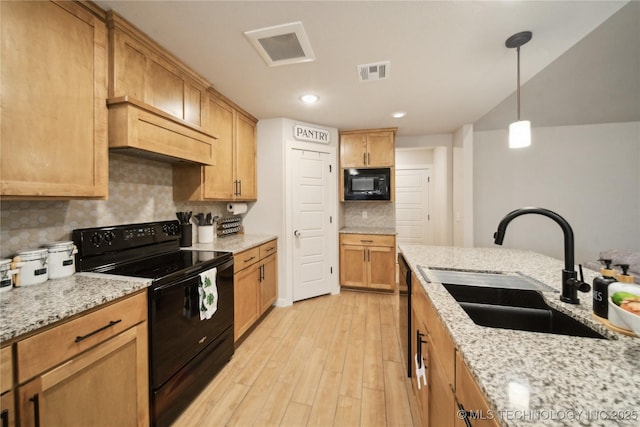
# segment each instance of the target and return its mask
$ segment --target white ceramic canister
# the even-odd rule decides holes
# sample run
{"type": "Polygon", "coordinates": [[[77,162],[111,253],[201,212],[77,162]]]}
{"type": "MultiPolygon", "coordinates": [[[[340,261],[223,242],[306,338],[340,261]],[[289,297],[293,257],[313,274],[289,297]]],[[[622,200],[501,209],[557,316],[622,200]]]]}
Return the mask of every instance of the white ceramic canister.
{"type": "Polygon", "coordinates": [[[48,270],[47,265],[48,257],[48,253],[47,249],[32,249],[17,252],[15,261],[17,261],[16,265],[19,267],[18,280],[16,286],[28,286],[46,282],[48,278],[48,270]]]}
{"type": "Polygon", "coordinates": [[[0,292],[8,291],[12,289],[13,285],[13,275],[17,274],[19,270],[17,269],[11,269],[12,259],[2,259],[0,262],[0,292]]]}
{"type": "Polygon", "coordinates": [[[57,242],[51,242],[44,245],[48,251],[48,265],[49,271],[48,275],[49,279],[54,279],[68,277],[75,273],[75,259],[74,255],[78,252],[76,247],[73,241],[61,241],[57,242]]]}

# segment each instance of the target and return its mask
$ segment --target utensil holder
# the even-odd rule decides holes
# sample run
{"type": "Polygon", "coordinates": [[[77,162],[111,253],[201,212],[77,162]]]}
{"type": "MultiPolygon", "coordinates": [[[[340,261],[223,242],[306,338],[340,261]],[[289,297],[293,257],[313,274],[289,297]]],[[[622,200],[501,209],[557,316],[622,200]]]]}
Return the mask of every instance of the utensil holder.
{"type": "Polygon", "coordinates": [[[198,226],[198,243],[212,243],[214,238],[214,226],[212,225],[206,225],[204,226],[198,226]]]}
{"type": "Polygon", "coordinates": [[[181,234],[180,238],[179,243],[181,247],[188,247],[192,246],[192,224],[181,224],[180,226],[181,230],[181,234]]]}

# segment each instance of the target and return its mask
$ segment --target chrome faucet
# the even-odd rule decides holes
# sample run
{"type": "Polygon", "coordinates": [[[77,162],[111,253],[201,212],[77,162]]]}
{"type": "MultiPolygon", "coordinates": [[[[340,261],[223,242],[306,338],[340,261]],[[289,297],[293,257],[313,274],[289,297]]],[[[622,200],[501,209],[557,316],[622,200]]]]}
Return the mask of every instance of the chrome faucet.
{"type": "Polygon", "coordinates": [[[498,230],[494,234],[494,240],[495,244],[502,245],[507,226],[516,217],[527,214],[537,214],[545,216],[555,221],[562,229],[564,236],[564,256],[565,266],[562,272],[562,293],[559,300],[568,303],[575,304],[579,304],[579,299],[577,296],[577,291],[588,292],[591,288],[589,284],[584,281],[582,270],[582,266],[580,266],[580,279],[577,278],[577,274],[574,268],[574,237],[572,229],[568,222],[561,216],[554,212],[544,208],[528,207],[512,210],[501,220],[498,226],[498,230]]]}

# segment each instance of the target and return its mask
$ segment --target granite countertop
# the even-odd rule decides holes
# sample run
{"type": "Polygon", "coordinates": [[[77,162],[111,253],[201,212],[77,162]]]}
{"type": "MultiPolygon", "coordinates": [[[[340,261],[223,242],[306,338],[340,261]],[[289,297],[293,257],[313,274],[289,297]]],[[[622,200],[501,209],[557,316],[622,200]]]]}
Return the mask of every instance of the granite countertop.
{"type": "Polygon", "coordinates": [[[26,286],[22,286],[0,294],[0,342],[4,342],[85,311],[133,293],[149,286],[152,280],[94,273],[77,273],[66,278],[49,280],[41,284],[26,286]]]}
{"type": "Polygon", "coordinates": [[[339,230],[339,233],[350,234],[361,234],[384,235],[396,235],[397,233],[394,227],[344,227],[339,230]]]}
{"type": "MultiPolygon", "coordinates": [[[[592,294],[577,292],[581,302],[578,306],[559,302],[563,261],[532,252],[502,248],[461,248],[401,244],[400,249],[428,295],[479,386],[485,394],[494,412],[503,426],[613,426],[623,425],[636,426],[640,424],[640,338],[626,336],[609,330],[592,317],[592,294]],[[418,265],[425,267],[520,272],[553,288],[542,293],[549,305],[578,319],[605,335],[609,339],[597,339],[483,327],[475,324],[467,315],[444,287],[436,283],[428,283],[417,270],[418,265]]],[[[590,283],[598,273],[584,269],[585,281],[590,283]]]]}
{"type": "Polygon", "coordinates": [[[234,253],[234,254],[262,244],[277,238],[277,236],[273,235],[247,234],[237,234],[221,238],[221,237],[214,238],[213,243],[195,243],[193,246],[181,249],[198,250],[206,250],[225,251],[234,253]]]}
{"type": "MultiPolygon", "coordinates": [[[[41,284],[14,288],[10,291],[0,293],[0,344],[23,335],[98,306],[128,295],[150,286],[152,281],[148,279],[93,273],[77,273],[69,277],[47,281],[41,284]]],[[[260,245],[276,238],[274,235],[243,234],[214,239],[213,243],[196,245],[184,249],[225,251],[235,253],[260,245]]]]}

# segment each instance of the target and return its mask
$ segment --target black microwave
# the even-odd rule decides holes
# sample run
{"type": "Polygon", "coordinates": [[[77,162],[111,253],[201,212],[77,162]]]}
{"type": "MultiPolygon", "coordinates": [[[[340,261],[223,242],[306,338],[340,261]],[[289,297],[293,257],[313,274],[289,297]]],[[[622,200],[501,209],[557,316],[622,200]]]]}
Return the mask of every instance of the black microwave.
{"type": "Polygon", "coordinates": [[[391,194],[391,168],[363,169],[358,169],[350,168],[344,170],[344,200],[384,200],[389,201],[391,194]]]}

